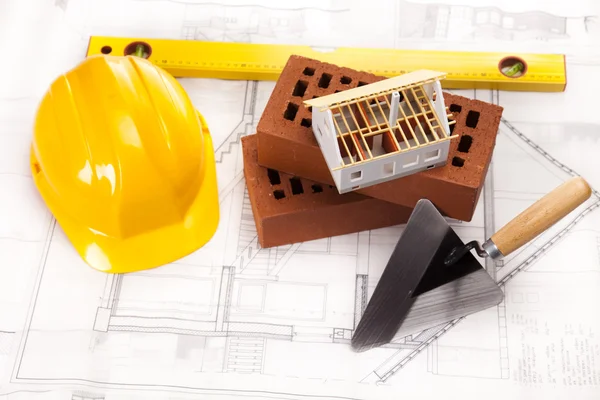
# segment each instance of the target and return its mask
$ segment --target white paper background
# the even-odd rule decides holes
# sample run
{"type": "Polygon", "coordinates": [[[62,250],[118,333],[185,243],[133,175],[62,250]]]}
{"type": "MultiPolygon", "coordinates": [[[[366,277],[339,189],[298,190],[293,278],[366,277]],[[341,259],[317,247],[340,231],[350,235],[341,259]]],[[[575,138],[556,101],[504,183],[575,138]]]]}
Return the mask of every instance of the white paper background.
{"type": "Polygon", "coordinates": [[[600,399],[600,213],[597,193],[574,213],[525,248],[490,269],[505,289],[506,299],[500,306],[404,339],[397,346],[354,355],[347,344],[332,343],[330,336],[337,329],[351,329],[357,276],[366,275],[370,295],[403,227],[398,227],[264,250],[257,249],[241,171],[240,134],[252,134],[275,83],[181,79],[195,104],[206,117],[214,135],[223,213],[218,233],[208,246],[183,260],[153,271],[124,276],[110,276],[90,270],[77,256],[39,198],[31,180],[28,161],[32,125],[37,103],[51,81],[84,58],[89,35],[140,36],[177,39],[193,30],[198,39],[307,44],[314,46],[349,46],[567,53],[568,90],[561,94],[465,91],[455,92],[499,104],[505,108],[486,190],[472,223],[454,225],[464,239],[481,239],[574,173],[583,175],[595,189],[600,187],[600,115],[596,109],[600,83],[600,4],[596,1],[405,1],[269,1],[37,0],[0,1],[0,212],[0,400],[244,398],[259,399],[388,399],[392,398],[529,399],[600,399]],[[230,323],[236,323],[249,335],[241,337],[197,333],[216,312],[224,264],[235,272],[230,293],[230,323]],[[294,328],[294,340],[273,339],[259,333],[253,323],[264,321],[294,328]],[[480,25],[484,21],[503,21],[505,28],[520,20],[524,29],[514,30],[480,25]],[[492,209],[495,220],[484,220],[484,211],[492,209]],[[434,35],[422,29],[435,23],[434,35]]]}

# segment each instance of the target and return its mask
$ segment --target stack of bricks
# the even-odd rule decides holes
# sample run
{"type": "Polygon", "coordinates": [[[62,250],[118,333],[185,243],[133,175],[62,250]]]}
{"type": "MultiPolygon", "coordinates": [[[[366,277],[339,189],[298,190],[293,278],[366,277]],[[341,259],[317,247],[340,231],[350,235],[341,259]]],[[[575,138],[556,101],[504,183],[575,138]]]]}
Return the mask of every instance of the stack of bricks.
{"type": "Polygon", "coordinates": [[[375,82],[386,78],[298,56],[292,56],[286,64],[261,117],[255,134],[243,138],[244,171],[260,244],[263,248],[312,240],[406,223],[416,202],[423,198],[429,199],[447,217],[465,221],[472,220],[491,159],[503,109],[499,106],[444,92],[444,99],[455,122],[450,130],[459,136],[451,141],[447,165],[342,194],[338,193],[322,153],[312,131],[310,108],[303,105],[303,101],[375,82]]]}

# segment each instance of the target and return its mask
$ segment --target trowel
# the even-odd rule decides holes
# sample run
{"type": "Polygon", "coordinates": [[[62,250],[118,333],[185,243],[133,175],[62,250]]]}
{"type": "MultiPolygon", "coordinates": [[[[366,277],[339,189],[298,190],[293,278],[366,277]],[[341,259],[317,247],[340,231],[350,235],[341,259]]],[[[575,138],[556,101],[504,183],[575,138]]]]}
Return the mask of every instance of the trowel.
{"type": "MultiPolygon", "coordinates": [[[[554,189],[518,215],[481,244],[477,241],[464,243],[433,204],[427,198],[418,201],[395,248],[351,339],[352,349],[362,351],[390,343],[401,329],[405,322],[412,324],[415,319],[413,308],[420,296],[445,284],[447,309],[443,312],[431,310],[430,314],[446,315],[459,304],[464,304],[461,291],[469,290],[464,284],[453,284],[475,273],[479,274],[476,282],[480,282],[482,271],[492,284],[474,297],[482,308],[499,303],[502,293],[471,250],[475,250],[478,257],[499,260],[509,255],[537,237],[590,198],[592,191],[587,182],[581,177],[574,177],[554,189]]],[[[420,306],[418,319],[428,318],[427,309],[420,306]]]]}

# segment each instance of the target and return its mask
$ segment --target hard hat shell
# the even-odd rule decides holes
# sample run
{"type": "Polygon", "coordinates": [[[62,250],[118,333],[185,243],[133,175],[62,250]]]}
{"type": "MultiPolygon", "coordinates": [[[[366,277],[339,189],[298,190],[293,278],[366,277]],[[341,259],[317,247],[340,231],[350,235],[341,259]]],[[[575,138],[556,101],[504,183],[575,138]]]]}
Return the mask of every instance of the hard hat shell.
{"type": "Polygon", "coordinates": [[[44,201],[78,253],[92,268],[111,273],[125,273],[156,267],[176,260],[195,251],[211,239],[217,228],[219,220],[218,192],[212,139],[204,118],[195,108],[180,83],[165,71],[140,57],[99,55],[88,58],[53,82],[41,101],[36,115],[31,150],[31,166],[34,182],[44,201]]]}

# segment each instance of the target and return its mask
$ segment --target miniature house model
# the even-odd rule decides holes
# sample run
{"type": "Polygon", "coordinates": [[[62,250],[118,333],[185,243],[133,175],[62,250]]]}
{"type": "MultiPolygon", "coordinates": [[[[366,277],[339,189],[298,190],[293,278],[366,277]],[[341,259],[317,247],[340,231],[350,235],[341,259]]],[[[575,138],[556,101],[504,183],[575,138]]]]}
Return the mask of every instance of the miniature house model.
{"type": "Polygon", "coordinates": [[[453,137],[450,133],[450,125],[456,121],[449,121],[440,82],[445,77],[444,73],[427,70],[419,70],[414,72],[325,96],[303,101],[306,106],[312,107],[312,124],[314,133],[339,192],[344,193],[425,170],[445,165],[447,161],[450,142],[453,137]]]}

